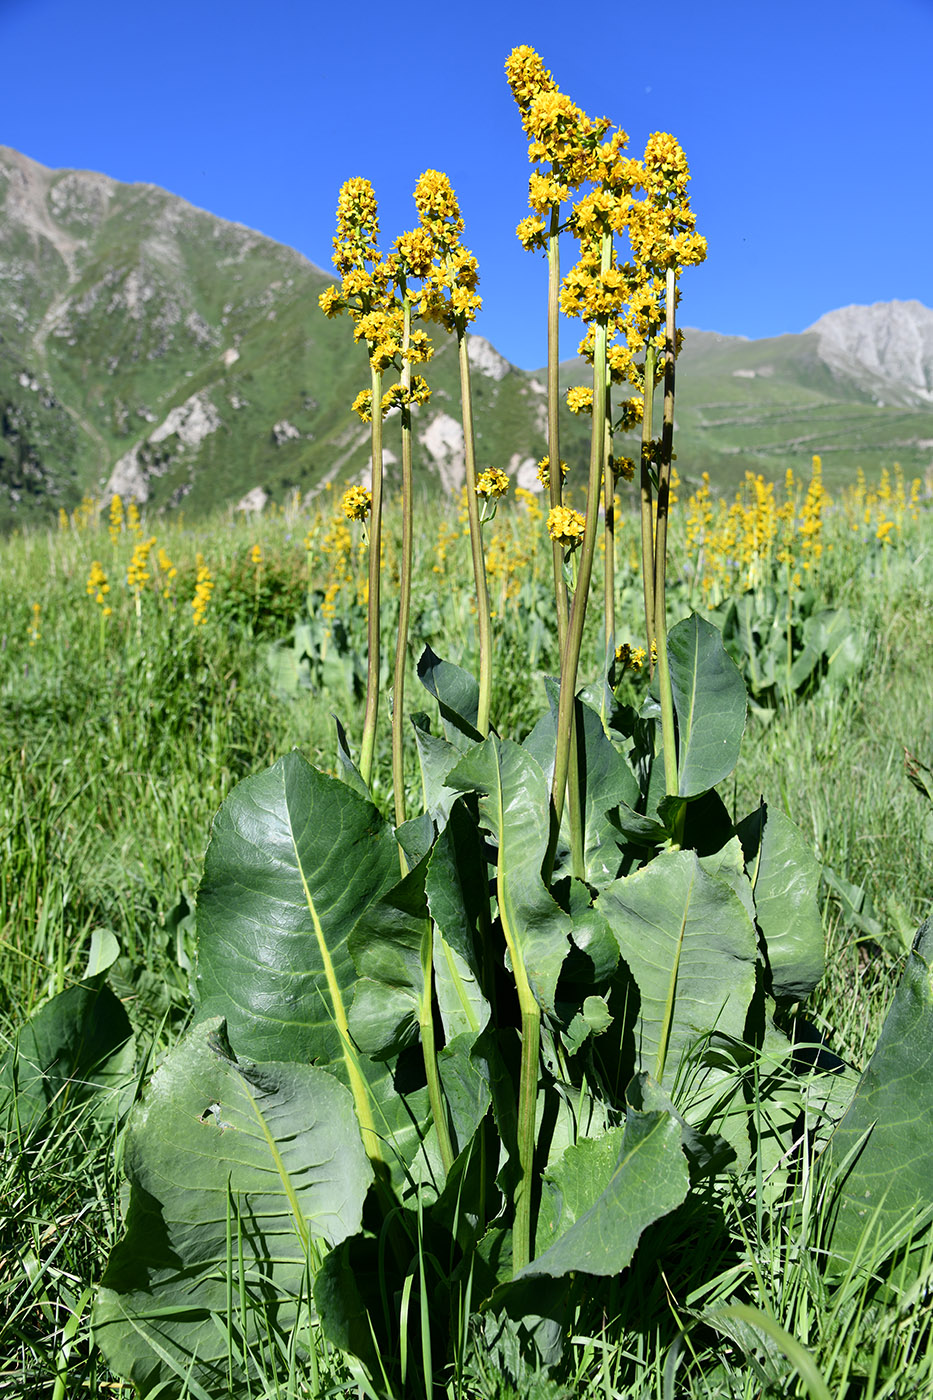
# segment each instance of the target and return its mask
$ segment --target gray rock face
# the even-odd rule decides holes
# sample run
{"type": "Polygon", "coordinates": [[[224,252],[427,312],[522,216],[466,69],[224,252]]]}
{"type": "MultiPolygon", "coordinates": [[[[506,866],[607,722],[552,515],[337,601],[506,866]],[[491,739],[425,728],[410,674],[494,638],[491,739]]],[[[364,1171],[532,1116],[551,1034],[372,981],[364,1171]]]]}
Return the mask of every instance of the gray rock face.
{"type": "Polygon", "coordinates": [[[894,301],[870,306],[850,306],[827,313],[808,328],[819,336],[820,355],[835,373],[855,380],[864,387],[870,387],[869,381],[875,381],[876,396],[884,401],[900,403],[933,402],[933,311],[917,301],[894,301]]]}

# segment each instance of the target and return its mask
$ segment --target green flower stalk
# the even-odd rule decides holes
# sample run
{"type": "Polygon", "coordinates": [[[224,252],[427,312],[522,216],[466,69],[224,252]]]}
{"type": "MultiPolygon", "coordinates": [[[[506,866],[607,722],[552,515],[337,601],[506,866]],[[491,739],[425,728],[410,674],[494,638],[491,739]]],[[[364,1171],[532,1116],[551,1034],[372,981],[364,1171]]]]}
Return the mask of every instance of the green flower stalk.
{"type": "Polygon", "coordinates": [[[380,596],[383,463],[382,443],[383,371],[396,360],[402,332],[400,312],[389,293],[390,269],[378,250],[378,207],[370,182],[358,177],[346,182],[339,193],[333,263],[342,275],[340,288],[333,286],[322,292],[318,304],[329,318],[347,311],[355,323],[354,338],[367,344],[371,375],[370,389],[359,394],[352,405],[363,421],[371,421],[371,519],[369,531],[367,692],[360,756],[360,774],[368,787],[371,783],[379,710],[379,679],[381,655],[380,596]]]}
{"type": "MultiPolygon", "coordinates": [[[[384,412],[393,405],[399,408],[401,418],[402,524],[399,600],[399,616],[394,668],[392,724],[392,768],[396,827],[406,820],[403,751],[405,674],[407,658],[411,595],[413,532],[412,408],[429,400],[430,392],[423,376],[412,376],[412,364],[427,361],[433,352],[425,332],[412,330],[413,306],[409,278],[421,279],[430,272],[433,253],[432,244],[421,229],[416,229],[396,239],[395,250],[390,259],[393,281],[401,299],[402,325],[399,384],[388,391],[383,402],[384,412]]],[[[400,847],[400,861],[405,874],[408,865],[400,847]]]]}
{"type": "MultiPolygon", "coordinates": [[[[514,48],[506,63],[506,75],[529,139],[529,158],[537,167],[529,182],[529,203],[534,213],[522,221],[515,232],[527,250],[546,250],[548,265],[548,455],[541,464],[540,478],[548,490],[551,517],[562,508],[562,481],[564,465],[560,458],[559,415],[560,207],[592,174],[593,152],[610,125],[606,120],[591,121],[557,86],[538,54],[527,45],[514,48]],[[560,463],[561,470],[551,470],[551,464],[560,463]]],[[[583,827],[573,714],[571,710],[567,740],[571,845],[577,874],[583,871],[583,827]]],[[[558,537],[552,532],[552,561],[560,654],[564,655],[569,621],[569,600],[564,571],[564,553],[558,537]]]]}
{"type": "Polygon", "coordinates": [[[436,321],[457,335],[464,445],[466,493],[476,598],[479,645],[479,694],[477,728],[482,735],[489,735],[492,675],[491,617],[477,493],[477,480],[467,328],[482,304],[476,290],[479,280],[476,259],[460,242],[464,224],[456,197],[446,174],[429,169],[419,178],[414,194],[422,228],[432,242],[434,251],[433,268],[423,284],[418,313],[425,319],[436,321]]]}
{"type": "Polygon", "coordinates": [[[666,557],[670,483],[673,453],[675,359],[680,347],[675,322],[677,282],[682,267],[704,261],[707,242],[695,232],[695,219],[685,193],[690,171],[679,143],[667,133],[654,133],[647,142],[644,157],[637,167],[637,186],[644,191],[645,199],[633,204],[629,214],[629,230],[637,278],[628,313],[629,343],[645,344],[643,376],[644,398],[641,480],[642,562],[645,614],[649,653],[656,647],[659,675],[659,689],[666,792],[671,795],[679,791],[674,716],[666,643],[666,557]],[[664,404],[661,442],[653,440],[652,409],[658,349],[663,353],[664,404]],[[653,488],[657,486],[657,517],[654,521],[653,488]]]}
{"type": "MultiPolygon", "coordinates": [[[[561,308],[566,314],[579,316],[590,325],[579,350],[593,365],[592,391],[571,390],[567,402],[573,412],[591,412],[591,444],[587,496],[587,515],[561,667],[561,692],[557,724],[557,745],[552,793],[555,821],[559,825],[574,746],[572,728],[577,674],[598,526],[598,512],[603,483],[607,482],[608,519],[611,530],[612,486],[610,460],[611,424],[609,338],[621,313],[625,279],[615,260],[614,233],[624,227],[629,188],[628,163],[619,155],[628,137],[618,131],[591,152],[587,173],[599,184],[574,204],[572,227],[581,244],[581,258],[562,283],[561,308]]],[[[607,538],[607,585],[613,596],[604,621],[607,638],[614,629],[614,584],[610,555],[613,536],[607,538]]],[[[584,877],[582,831],[572,838],[574,873],[584,877]]],[[[609,124],[599,123],[599,135],[605,136],[609,124]]]]}

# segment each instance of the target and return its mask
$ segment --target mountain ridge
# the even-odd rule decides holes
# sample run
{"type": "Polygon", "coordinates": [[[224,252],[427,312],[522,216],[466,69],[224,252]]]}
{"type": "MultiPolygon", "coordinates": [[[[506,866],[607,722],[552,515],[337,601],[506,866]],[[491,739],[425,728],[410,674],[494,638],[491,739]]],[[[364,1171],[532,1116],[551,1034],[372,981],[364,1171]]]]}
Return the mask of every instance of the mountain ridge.
{"type": "MultiPolygon", "coordinates": [[[[327,480],[360,479],[368,468],[368,429],[349,413],[349,402],[369,378],[365,355],[340,320],[329,322],[318,312],[317,295],[333,278],[299,253],[242,224],[219,219],[152,184],[123,184],[101,173],[51,169],[0,146],[0,524],[8,525],[75,504],[82,494],[118,490],[158,509],[202,510],[258,490],[275,498],[293,489],[316,490],[327,480]]],[[[678,456],[688,480],[705,469],[726,486],[749,470],[780,473],[790,460],[804,470],[808,452],[822,452],[831,475],[890,464],[897,446],[905,471],[926,470],[933,433],[933,312],[919,304],[895,302],[829,312],[804,333],[757,341],[688,329],[678,368],[678,456]]],[[[479,461],[505,467],[524,485],[535,485],[534,462],[547,449],[543,371],[521,371],[478,335],[470,339],[479,461]]],[[[456,354],[438,334],[428,374],[434,395],[417,421],[423,490],[456,488],[463,475],[456,354]]],[[[589,424],[562,413],[562,455],[585,472],[589,424]]],[[[572,359],[561,366],[564,383],[582,382],[589,371],[572,359]]],[[[396,452],[387,433],[387,471],[390,484],[397,469],[396,452]]]]}

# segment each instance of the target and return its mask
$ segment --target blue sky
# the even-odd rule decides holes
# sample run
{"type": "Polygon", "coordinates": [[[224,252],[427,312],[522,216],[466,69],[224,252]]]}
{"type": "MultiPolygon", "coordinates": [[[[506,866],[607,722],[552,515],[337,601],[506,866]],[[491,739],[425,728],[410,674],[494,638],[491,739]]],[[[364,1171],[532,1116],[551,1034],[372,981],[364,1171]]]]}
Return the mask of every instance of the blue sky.
{"type": "MultiPolygon", "coordinates": [[[[466,217],[465,240],[479,258],[484,308],[476,327],[513,361],[528,369],[544,363],[544,263],[521,249],[512,231],[527,209],[527,146],[502,72],[506,55],[519,42],[536,46],[561,87],[591,115],[606,115],[627,129],[636,155],[654,129],[674,132],[691,164],[693,205],[711,249],[707,265],[684,273],[682,323],[754,337],[802,330],[825,311],[847,304],[914,298],[933,306],[930,56],[933,52],[933,0],[767,0],[580,6],[484,0],[462,6],[188,0],[0,0],[0,140],[48,166],[97,169],[123,181],[149,181],[223,217],[254,227],[328,268],[337,191],[351,174],[371,178],[379,197],[385,245],[415,221],[411,193],[423,168],[448,171],[466,217]]],[[[576,349],[573,329],[561,350],[576,349]]]]}

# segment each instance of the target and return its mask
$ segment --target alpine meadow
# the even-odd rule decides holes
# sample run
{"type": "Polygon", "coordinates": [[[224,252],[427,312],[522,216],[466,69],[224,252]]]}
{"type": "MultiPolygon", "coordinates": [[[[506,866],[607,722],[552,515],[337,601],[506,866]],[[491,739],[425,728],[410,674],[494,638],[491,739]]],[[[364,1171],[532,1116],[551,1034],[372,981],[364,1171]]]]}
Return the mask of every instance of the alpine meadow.
{"type": "MultiPolygon", "coordinates": [[[[54,172],[4,151],[12,311],[3,338],[0,583],[0,1395],[178,1400],[688,1400],[933,1400],[933,770],[930,395],[907,355],[889,357],[884,399],[856,353],[851,316],[831,312],[803,338],[805,355],[679,328],[693,270],[709,251],[690,201],[688,159],[674,135],[656,131],[636,155],[623,128],[580,109],[530,46],[504,65],[532,172],[519,241],[542,269],[542,370],[518,372],[470,330],[481,301],[467,210],[443,170],[424,170],[413,192],[411,228],[386,242],[370,181],[351,176],[335,195],[334,278],[149,188],[54,172]],[[198,266],[189,301],[158,277],[147,294],[121,239],[145,217],[162,221],[138,258],[198,266]],[[581,322],[577,359],[560,361],[561,316],[581,322]],[[237,283],[207,293],[219,266],[237,283]]],[[[894,303],[899,326],[927,324],[920,303],[894,303]]]]}

